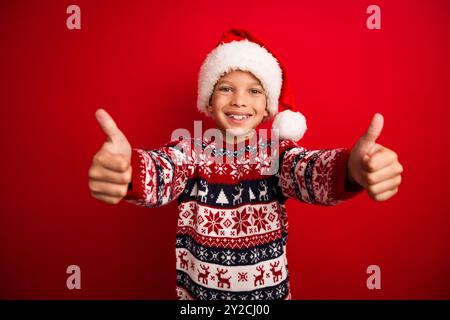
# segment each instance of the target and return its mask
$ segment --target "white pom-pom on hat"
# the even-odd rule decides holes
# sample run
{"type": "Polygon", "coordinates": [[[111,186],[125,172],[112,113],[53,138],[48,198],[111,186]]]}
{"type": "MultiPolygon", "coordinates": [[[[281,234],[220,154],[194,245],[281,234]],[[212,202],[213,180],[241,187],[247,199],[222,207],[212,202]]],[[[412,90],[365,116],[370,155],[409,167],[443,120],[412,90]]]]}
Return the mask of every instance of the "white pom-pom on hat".
{"type": "Polygon", "coordinates": [[[296,110],[293,95],[290,88],[286,70],[283,65],[274,53],[262,40],[244,29],[231,29],[224,32],[218,46],[212,50],[203,63],[199,73],[197,106],[199,110],[209,116],[207,109],[210,97],[214,90],[215,85],[222,75],[234,70],[249,71],[260,80],[267,94],[267,109],[271,117],[275,116],[272,128],[279,129],[279,138],[297,141],[302,138],[307,128],[305,117],[296,110]]]}
{"type": "Polygon", "coordinates": [[[307,129],[306,120],[304,116],[299,112],[294,112],[290,110],[286,110],[278,113],[275,117],[272,126],[273,129],[278,129],[280,139],[287,139],[297,141],[301,139],[307,129]]]}

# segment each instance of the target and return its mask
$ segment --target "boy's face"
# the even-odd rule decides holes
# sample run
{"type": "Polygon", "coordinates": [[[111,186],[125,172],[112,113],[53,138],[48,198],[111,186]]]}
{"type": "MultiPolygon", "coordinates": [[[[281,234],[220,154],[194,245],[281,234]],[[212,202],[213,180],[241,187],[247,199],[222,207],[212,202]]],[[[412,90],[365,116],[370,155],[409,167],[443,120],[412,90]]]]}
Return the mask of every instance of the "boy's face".
{"type": "Polygon", "coordinates": [[[237,135],[242,135],[248,133],[251,129],[255,129],[269,114],[266,108],[267,101],[265,92],[259,80],[249,72],[237,70],[229,73],[220,78],[216,84],[212,95],[208,109],[216,123],[218,129],[224,132],[228,129],[233,133],[237,135]]]}

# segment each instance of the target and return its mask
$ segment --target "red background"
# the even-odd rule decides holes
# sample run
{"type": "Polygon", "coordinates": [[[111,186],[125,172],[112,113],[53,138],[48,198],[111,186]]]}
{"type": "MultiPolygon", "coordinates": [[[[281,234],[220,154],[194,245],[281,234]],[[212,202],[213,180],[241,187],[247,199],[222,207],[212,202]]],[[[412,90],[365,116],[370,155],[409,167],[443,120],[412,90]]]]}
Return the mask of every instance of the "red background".
{"type": "Polygon", "coordinates": [[[134,147],[155,148],[167,142],[174,128],[193,129],[193,120],[205,120],[195,109],[198,68],[208,52],[216,45],[222,31],[235,26],[247,28],[265,39],[282,57],[289,71],[297,100],[308,121],[309,129],[301,143],[310,149],[350,147],[366,129],[374,112],[381,112],[385,117],[385,128],[378,142],[397,152],[405,170],[400,192],[388,202],[376,203],[363,194],[352,201],[333,207],[320,207],[289,201],[290,235],[288,249],[293,299],[450,299],[449,157],[450,7],[447,1],[153,1],[2,1],[0,5],[1,129],[0,298],[57,298],[72,299],[111,298],[174,299],[176,204],[151,210],[123,202],[113,207],[90,198],[87,174],[94,154],[105,139],[94,118],[95,109],[103,107],[111,113],[134,147]],[[365,9],[372,4],[380,5],[382,30],[367,30],[365,9]],[[81,290],[67,290],[66,285],[66,267],[72,263],[81,267],[81,290]],[[75,3],[81,7],[81,30],[66,29],[66,7],[75,3]],[[366,268],[373,263],[381,267],[381,290],[368,290],[366,268]]]}

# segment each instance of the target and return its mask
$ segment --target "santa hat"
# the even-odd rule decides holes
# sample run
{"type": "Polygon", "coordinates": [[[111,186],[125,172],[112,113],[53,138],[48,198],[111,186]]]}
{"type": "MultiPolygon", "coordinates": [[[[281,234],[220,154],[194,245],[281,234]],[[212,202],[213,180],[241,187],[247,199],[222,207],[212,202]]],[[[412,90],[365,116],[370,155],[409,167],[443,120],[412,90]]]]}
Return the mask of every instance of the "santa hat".
{"type": "Polygon", "coordinates": [[[231,29],[224,32],[218,46],[211,51],[207,56],[200,69],[198,83],[198,95],[197,106],[199,110],[209,116],[207,108],[216,83],[225,74],[235,70],[248,71],[259,79],[267,95],[267,109],[270,116],[275,116],[272,127],[279,130],[280,139],[288,139],[296,141],[302,138],[307,128],[305,117],[296,110],[293,95],[290,88],[286,71],[283,65],[273,52],[269,50],[266,44],[254,35],[243,29],[231,29]]]}

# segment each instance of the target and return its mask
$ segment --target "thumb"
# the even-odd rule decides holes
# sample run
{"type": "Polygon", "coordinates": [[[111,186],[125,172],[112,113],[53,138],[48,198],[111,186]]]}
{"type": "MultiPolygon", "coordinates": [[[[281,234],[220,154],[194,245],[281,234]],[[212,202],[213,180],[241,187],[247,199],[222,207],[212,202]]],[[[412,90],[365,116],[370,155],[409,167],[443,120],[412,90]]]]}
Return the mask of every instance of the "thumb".
{"type": "Polygon", "coordinates": [[[384,119],[382,115],[379,113],[375,113],[375,114],[372,119],[368,129],[362,137],[362,142],[366,144],[371,146],[376,143],[376,141],[380,135],[382,131],[384,123],[384,119]]]}
{"type": "Polygon", "coordinates": [[[95,113],[96,119],[103,131],[107,135],[107,140],[113,144],[114,148],[117,153],[123,153],[128,154],[130,148],[131,148],[127,139],[120,129],[117,126],[115,122],[111,116],[103,109],[98,109],[95,113]]]}

